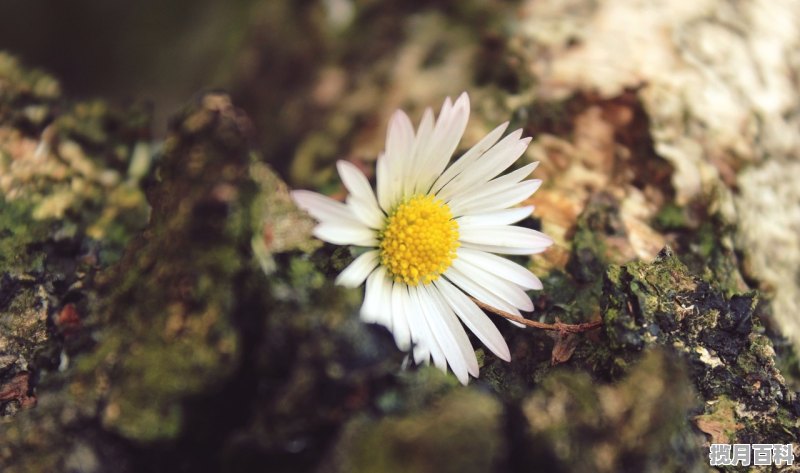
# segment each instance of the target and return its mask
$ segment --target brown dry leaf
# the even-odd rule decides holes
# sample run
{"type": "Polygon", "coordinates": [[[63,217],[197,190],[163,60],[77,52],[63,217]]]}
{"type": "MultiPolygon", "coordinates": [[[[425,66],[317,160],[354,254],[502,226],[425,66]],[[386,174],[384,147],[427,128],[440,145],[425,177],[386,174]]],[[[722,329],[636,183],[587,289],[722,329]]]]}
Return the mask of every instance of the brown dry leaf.
{"type": "Polygon", "coordinates": [[[576,334],[567,332],[562,332],[551,332],[550,335],[555,341],[551,355],[551,365],[554,366],[568,361],[571,357],[578,343],[578,338],[576,334]]]}
{"type": "Polygon", "coordinates": [[[694,419],[696,426],[703,432],[711,436],[711,443],[730,443],[734,440],[728,434],[731,430],[736,431],[742,429],[743,425],[738,423],[732,424],[707,415],[700,416],[696,416],[694,419]]]}

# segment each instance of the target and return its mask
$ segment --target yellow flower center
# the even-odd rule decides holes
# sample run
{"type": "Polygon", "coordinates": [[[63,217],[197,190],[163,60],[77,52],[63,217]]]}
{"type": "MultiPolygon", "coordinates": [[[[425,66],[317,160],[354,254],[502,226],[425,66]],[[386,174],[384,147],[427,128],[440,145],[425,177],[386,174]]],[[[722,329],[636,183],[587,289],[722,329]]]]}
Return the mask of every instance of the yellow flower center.
{"type": "Polygon", "coordinates": [[[400,204],[388,218],[385,229],[381,232],[380,251],[381,263],[385,266],[397,282],[402,282],[415,287],[421,282],[427,284],[437,279],[451,264],[456,255],[458,245],[458,224],[453,218],[449,207],[442,201],[431,195],[417,195],[400,204]]]}

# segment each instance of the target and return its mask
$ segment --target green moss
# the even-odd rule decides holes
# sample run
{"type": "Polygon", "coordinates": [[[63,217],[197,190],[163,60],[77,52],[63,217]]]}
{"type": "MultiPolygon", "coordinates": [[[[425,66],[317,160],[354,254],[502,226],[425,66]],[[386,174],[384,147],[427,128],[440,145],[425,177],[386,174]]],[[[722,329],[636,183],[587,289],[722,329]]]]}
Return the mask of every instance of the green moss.
{"type": "Polygon", "coordinates": [[[138,396],[134,393],[128,393],[124,396],[121,396],[119,401],[112,404],[106,408],[105,426],[127,438],[142,441],[151,441],[156,439],[175,438],[180,433],[183,419],[182,405],[175,399],[160,397],[149,400],[156,406],[145,409],[141,409],[142,404],[149,398],[138,396]],[[116,410],[123,414],[117,415],[116,410]]]}
{"type": "Polygon", "coordinates": [[[31,216],[33,206],[29,201],[19,200],[8,202],[0,195],[0,236],[0,268],[11,273],[22,273],[31,263],[35,268],[41,265],[34,262],[42,257],[39,251],[28,251],[28,247],[35,242],[41,241],[49,234],[50,226],[46,224],[34,221],[31,216]]]}
{"type": "Polygon", "coordinates": [[[579,283],[593,283],[599,281],[597,275],[603,273],[608,263],[617,259],[614,254],[608,253],[613,250],[606,244],[607,239],[624,234],[623,226],[620,219],[618,204],[612,196],[604,194],[597,194],[590,201],[584,211],[579,217],[572,242],[572,249],[567,268],[579,283]]]}
{"type": "Polygon", "coordinates": [[[612,266],[607,273],[603,301],[606,334],[618,359],[633,360],[637,350],[656,345],[668,346],[680,353],[692,363],[692,379],[696,388],[708,402],[724,398],[736,403],[736,411],[748,411],[750,421],[735,434],[737,442],[756,437],[766,438],[773,434],[781,441],[787,441],[800,433],[796,425],[784,423],[772,416],[772,412],[783,409],[800,416],[800,406],[782,395],[786,388],[782,377],[775,367],[774,351],[768,338],[757,333],[760,324],[754,313],[757,303],[756,293],[742,293],[729,296],[724,286],[710,284],[691,273],[669,249],[664,249],[653,263],[636,262],[623,266],[612,266]]]}
{"type": "Polygon", "coordinates": [[[460,390],[442,398],[428,409],[402,417],[387,417],[376,421],[367,417],[359,417],[346,427],[342,448],[349,453],[337,459],[339,463],[334,471],[349,472],[418,472],[457,473],[493,471],[504,447],[501,434],[501,406],[490,396],[473,391],[460,390]]]}
{"type": "MultiPolygon", "coordinates": [[[[237,303],[234,279],[249,263],[246,250],[253,236],[249,208],[257,187],[248,180],[249,153],[240,141],[232,142],[224,120],[214,128],[191,128],[198,135],[188,138],[176,133],[171,147],[163,158],[163,182],[150,193],[154,207],[151,229],[130,248],[121,262],[109,272],[100,312],[106,326],[97,351],[110,353],[93,369],[107,372],[114,381],[103,420],[106,427],[136,441],[151,441],[178,436],[182,424],[181,403],[188,396],[226,379],[238,366],[239,338],[231,317],[237,303]],[[121,359],[109,366],[108,357],[121,359]],[[159,417],[166,418],[163,426],[157,423],[159,417]]],[[[224,104],[226,98],[216,96],[187,111],[183,122],[202,123],[214,107],[224,104]]]]}
{"type": "MultiPolygon", "coordinates": [[[[93,282],[98,270],[116,260],[134,233],[141,229],[147,219],[147,204],[137,181],[128,181],[124,173],[138,139],[148,139],[149,113],[139,108],[119,109],[100,103],[69,102],[61,97],[57,81],[41,72],[24,68],[10,56],[0,52],[0,213],[0,355],[8,362],[0,374],[0,388],[4,389],[21,376],[28,378],[31,397],[48,392],[43,387],[59,376],[59,369],[69,368],[74,355],[94,344],[85,327],[92,325],[93,282]]],[[[42,418],[58,418],[62,413],[44,408],[42,414],[18,410],[17,399],[5,399],[0,402],[0,415],[26,416],[18,431],[0,433],[10,447],[0,455],[0,469],[6,471],[11,464],[5,458],[31,449],[24,439],[61,437],[60,423],[39,423],[42,418]]],[[[55,446],[53,455],[41,455],[41,465],[28,462],[29,471],[53,471],[52,461],[65,453],[55,446]]],[[[75,410],[90,411],[96,397],[87,395],[75,410]]],[[[55,405],[74,401],[70,393],[57,390],[55,405]]],[[[50,445],[57,443],[41,440],[50,445]]]]}
{"type": "Polygon", "coordinates": [[[684,208],[679,206],[673,202],[669,202],[660,209],[654,218],[655,226],[659,229],[665,231],[672,231],[686,228],[687,224],[688,224],[684,208]]]}
{"type": "Polygon", "coordinates": [[[650,351],[629,370],[628,376],[613,385],[600,385],[584,373],[556,370],[545,378],[541,386],[523,402],[523,411],[530,424],[529,451],[543,455],[550,455],[551,469],[561,471],[613,471],[630,470],[687,471],[705,464],[704,454],[695,446],[696,438],[685,414],[696,405],[684,365],[676,358],[661,350],[650,351]]]}
{"type": "Polygon", "coordinates": [[[776,363],[780,372],[786,377],[787,386],[794,391],[800,391],[800,357],[795,349],[788,342],[779,339],[776,345],[776,363]]]}
{"type": "Polygon", "coordinates": [[[707,282],[719,285],[729,297],[748,288],[740,271],[741,264],[733,244],[734,227],[723,216],[716,214],[700,217],[701,221],[680,230],[678,241],[680,250],[685,263],[693,273],[699,274],[707,282]]]}

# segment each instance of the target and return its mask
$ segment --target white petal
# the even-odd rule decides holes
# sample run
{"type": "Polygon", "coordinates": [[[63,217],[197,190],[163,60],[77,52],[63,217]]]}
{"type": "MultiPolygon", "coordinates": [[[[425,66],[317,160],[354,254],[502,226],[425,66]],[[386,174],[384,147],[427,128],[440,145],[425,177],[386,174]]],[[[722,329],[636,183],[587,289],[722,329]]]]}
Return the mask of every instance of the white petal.
{"type": "Polygon", "coordinates": [[[478,243],[486,245],[528,247],[549,246],[553,244],[553,239],[541,232],[530,228],[520,227],[513,225],[482,225],[480,226],[459,228],[459,240],[472,243],[478,243]]]}
{"type": "Polygon", "coordinates": [[[394,336],[395,342],[400,350],[407,351],[411,345],[409,326],[407,315],[409,300],[408,292],[404,283],[399,283],[395,282],[392,287],[391,298],[392,328],[392,332],[394,336]]]}
{"type": "Polygon", "coordinates": [[[506,361],[510,361],[510,353],[506,342],[499,331],[486,314],[472,301],[462,292],[456,288],[446,280],[440,278],[434,282],[440,293],[445,298],[464,324],[480,339],[482,343],[500,358],[506,361]]]}
{"type": "Polygon", "coordinates": [[[430,143],[430,141],[433,135],[434,125],[434,115],[431,108],[427,107],[424,112],[417,131],[414,148],[415,154],[425,154],[430,143]]]}
{"type": "Polygon", "coordinates": [[[415,287],[409,285],[408,289],[409,295],[409,302],[407,306],[408,318],[408,322],[411,335],[411,340],[414,346],[413,351],[413,356],[415,364],[419,365],[423,362],[428,362],[430,357],[430,352],[431,336],[427,326],[415,287]]]}
{"type": "Polygon", "coordinates": [[[548,248],[546,247],[538,248],[534,249],[525,247],[508,247],[492,245],[471,243],[462,241],[461,248],[467,248],[479,251],[490,253],[510,255],[530,255],[542,253],[548,248]]]}
{"type": "Polygon", "coordinates": [[[505,258],[489,253],[468,248],[461,247],[457,249],[457,257],[492,274],[512,282],[526,289],[542,290],[542,284],[538,277],[526,268],[505,258]]]}
{"type": "Polygon", "coordinates": [[[507,225],[516,223],[530,216],[533,210],[534,206],[527,206],[523,207],[502,210],[490,213],[473,215],[466,215],[456,219],[460,230],[461,228],[476,227],[490,225],[507,225]]]}
{"type": "MultiPolygon", "coordinates": [[[[476,184],[477,187],[473,187],[464,192],[461,192],[447,199],[447,203],[451,208],[456,208],[459,214],[464,213],[459,210],[473,206],[476,202],[480,204],[500,193],[504,192],[513,187],[529,175],[532,170],[537,166],[538,162],[528,164],[517,170],[482,184],[476,184]]],[[[541,184],[541,180],[536,181],[541,184]]]]}
{"type": "Polygon", "coordinates": [[[435,182],[431,190],[434,193],[438,193],[440,189],[458,175],[473,165],[475,161],[479,158],[494,145],[507,128],[509,122],[505,122],[493,130],[482,139],[443,172],[435,182]]]}
{"type": "Polygon", "coordinates": [[[541,186],[541,180],[528,180],[516,184],[479,201],[474,201],[464,205],[450,205],[452,214],[457,216],[482,213],[486,213],[511,207],[521,202],[529,197],[541,186]]]}
{"type": "MultiPolygon", "coordinates": [[[[381,306],[379,309],[379,315],[375,323],[382,325],[391,331],[393,330],[393,317],[391,309],[391,295],[393,282],[391,276],[385,273],[385,277],[380,281],[382,285],[381,292],[382,298],[380,301],[381,306]]],[[[379,267],[380,270],[385,268],[379,267]]]]}
{"type": "Polygon", "coordinates": [[[431,155],[431,150],[434,125],[434,119],[433,112],[430,108],[426,108],[423,114],[415,139],[413,153],[412,167],[409,173],[409,180],[413,183],[412,190],[412,194],[420,193],[428,189],[421,189],[420,179],[423,174],[422,170],[424,165],[431,155]]]}
{"type": "Polygon", "coordinates": [[[442,349],[433,332],[432,325],[430,321],[432,317],[439,317],[424,291],[415,287],[410,287],[410,293],[415,303],[420,309],[421,318],[423,322],[421,333],[422,337],[420,341],[420,345],[429,350],[435,366],[444,372],[447,372],[447,360],[442,349]]]}
{"type": "Polygon", "coordinates": [[[353,163],[339,159],[337,162],[337,169],[342,181],[350,194],[360,199],[368,200],[370,197],[374,199],[374,194],[367,178],[353,163]]]}
{"type": "Polygon", "coordinates": [[[474,351],[463,327],[459,322],[451,307],[435,287],[431,285],[421,286],[432,302],[439,316],[430,318],[432,332],[441,346],[449,364],[458,378],[465,385],[468,379],[467,373],[477,377],[479,372],[477,361],[474,351]]]}
{"type": "MultiPolygon", "coordinates": [[[[399,145],[397,153],[401,158],[402,167],[401,190],[400,199],[413,195],[415,184],[416,170],[415,147],[416,141],[413,126],[408,116],[403,111],[397,111],[398,119],[396,138],[399,145]]],[[[387,142],[387,149],[390,147],[387,142]]]]}
{"type": "Polygon", "coordinates": [[[411,332],[411,342],[414,346],[413,354],[414,356],[414,362],[418,365],[424,362],[426,363],[430,361],[431,352],[430,348],[431,344],[431,335],[428,329],[428,325],[422,312],[417,293],[417,288],[413,286],[408,286],[408,293],[409,300],[408,309],[408,327],[411,332]]]}
{"type": "Polygon", "coordinates": [[[383,158],[386,163],[386,177],[390,182],[388,188],[389,194],[385,198],[388,202],[393,203],[403,199],[411,172],[412,151],[414,143],[414,130],[408,117],[402,110],[398,110],[392,115],[387,132],[385,153],[383,158]]]}
{"type": "Polygon", "coordinates": [[[505,153],[499,153],[489,159],[489,152],[482,161],[483,166],[477,166],[468,171],[482,177],[478,182],[487,182],[499,175],[513,164],[522,156],[532,140],[531,136],[519,140],[505,153]]]}
{"type": "Polygon", "coordinates": [[[390,294],[386,290],[388,286],[386,269],[382,267],[378,267],[378,269],[372,272],[366,280],[365,297],[360,312],[361,319],[365,322],[370,323],[377,323],[386,324],[378,321],[385,320],[388,309],[390,294]]]}
{"type": "Polygon", "coordinates": [[[378,228],[382,225],[384,215],[378,205],[373,191],[366,177],[354,164],[341,160],[337,162],[337,168],[340,176],[345,186],[349,190],[348,204],[360,221],[372,228],[378,228]]]}
{"type": "Polygon", "coordinates": [[[384,212],[388,214],[391,211],[393,203],[390,198],[394,193],[391,187],[393,181],[389,177],[388,163],[384,153],[380,153],[376,162],[376,176],[377,198],[380,206],[384,212]]]}
{"type": "Polygon", "coordinates": [[[509,185],[521,182],[525,178],[529,176],[538,166],[539,162],[537,161],[532,163],[527,164],[512,172],[489,181],[489,183],[501,183],[505,185],[509,185]]]}
{"type": "Polygon", "coordinates": [[[430,352],[426,346],[420,345],[415,345],[412,352],[415,365],[421,365],[423,364],[428,365],[430,362],[430,352]]]}
{"type": "Polygon", "coordinates": [[[420,157],[418,161],[419,165],[415,173],[416,178],[415,181],[417,192],[427,193],[436,172],[437,162],[441,160],[441,157],[437,155],[442,139],[441,131],[444,124],[450,120],[450,114],[453,107],[450,97],[446,97],[437,119],[427,139],[419,148],[420,157]]]}
{"type": "Polygon", "coordinates": [[[407,286],[408,296],[408,300],[406,304],[406,311],[411,342],[415,345],[415,348],[420,345],[425,345],[425,334],[423,330],[425,323],[418,300],[414,294],[415,287],[411,286],[407,286]]]}
{"type": "Polygon", "coordinates": [[[331,198],[315,192],[304,190],[295,190],[290,193],[292,198],[299,208],[303,209],[320,222],[333,223],[343,222],[348,223],[355,223],[357,219],[346,205],[331,198]]]}
{"type": "Polygon", "coordinates": [[[480,167],[484,168],[495,161],[496,157],[506,155],[518,144],[522,134],[522,130],[518,129],[505,137],[481,155],[469,166],[464,169],[456,176],[443,186],[439,194],[446,197],[458,194],[461,191],[469,189],[469,183],[479,181],[482,176],[473,171],[476,167],[480,167]]]}
{"type": "Polygon", "coordinates": [[[382,228],[385,223],[385,216],[376,204],[373,205],[373,202],[365,201],[351,195],[347,197],[346,203],[349,209],[363,225],[376,230],[382,228]]]}
{"type": "Polygon", "coordinates": [[[459,240],[463,242],[502,247],[539,249],[548,247],[554,242],[551,238],[541,232],[531,229],[522,227],[505,225],[487,226],[459,228],[459,240]]]}
{"type": "Polygon", "coordinates": [[[385,151],[393,170],[402,169],[411,155],[414,143],[414,131],[410,120],[406,113],[401,110],[396,110],[392,116],[387,130],[386,147],[385,151]]]}
{"type": "Polygon", "coordinates": [[[379,250],[371,250],[359,256],[346,268],[338,276],[335,281],[336,284],[352,288],[360,286],[367,278],[379,263],[379,250]]]}
{"type": "Polygon", "coordinates": [[[371,247],[377,246],[376,233],[372,230],[360,223],[321,223],[314,228],[313,235],[322,240],[331,243],[341,245],[351,245],[371,247]]]}
{"type": "Polygon", "coordinates": [[[521,317],[519,310],[513,305],[489,290],[475,281],[452,265],[444,274],[452,283],[473,297],[491,306],[521,317]]]}
{"type": "Polygon", "coordinates": [[[516,162],[528,147],[531,138],[520,139],[521,130],[517,130],[502,140],[488,151],[470,167],[465,170],[441,189],[440,194],[442,198],[447,200],[452,196],[475,189],[492,179],[516,162]]]}
{"type": "Polygon", "coordinates": [[[523,289],[515,284],[494,275],[470,264],[462,259],[457,259],[453,261],[453,267],[462,273],[466,275],[475,282],[516,308],[528,312],[533,310],[533,304],[529,296],[525,293],[523,289]]]}
{"type": "Polygon", "coordinates": [[[419,182],[420,188],[427,191],[433,183],[443,172],[463,135],[469,117],[470,109],[469,99],[467,93],[463,93],[451,107],[449,97],[443,106],[433,132],[432,143],[425,164],[420,166],[424,170],[419,182]]]}

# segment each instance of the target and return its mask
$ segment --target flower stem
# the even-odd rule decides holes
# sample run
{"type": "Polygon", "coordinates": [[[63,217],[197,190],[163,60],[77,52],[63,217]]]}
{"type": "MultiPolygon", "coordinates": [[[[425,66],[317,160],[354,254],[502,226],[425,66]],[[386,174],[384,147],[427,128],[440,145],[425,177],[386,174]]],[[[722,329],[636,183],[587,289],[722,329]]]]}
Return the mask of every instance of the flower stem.
{"type": "Polygon", "coordinates": [[[601,327],[603,323],[602,320],[591,322],[576,324],[568,324],[557,321],[552,324],[538,322],[526,319],[523,317],[512,314],[493,307],[474,298],[470,297],[477,305],[483,309],[496,314],[500,316],[527,326],[544,330],[557,331],[563,333],[579,333],[589,331],[601,327]]]}

